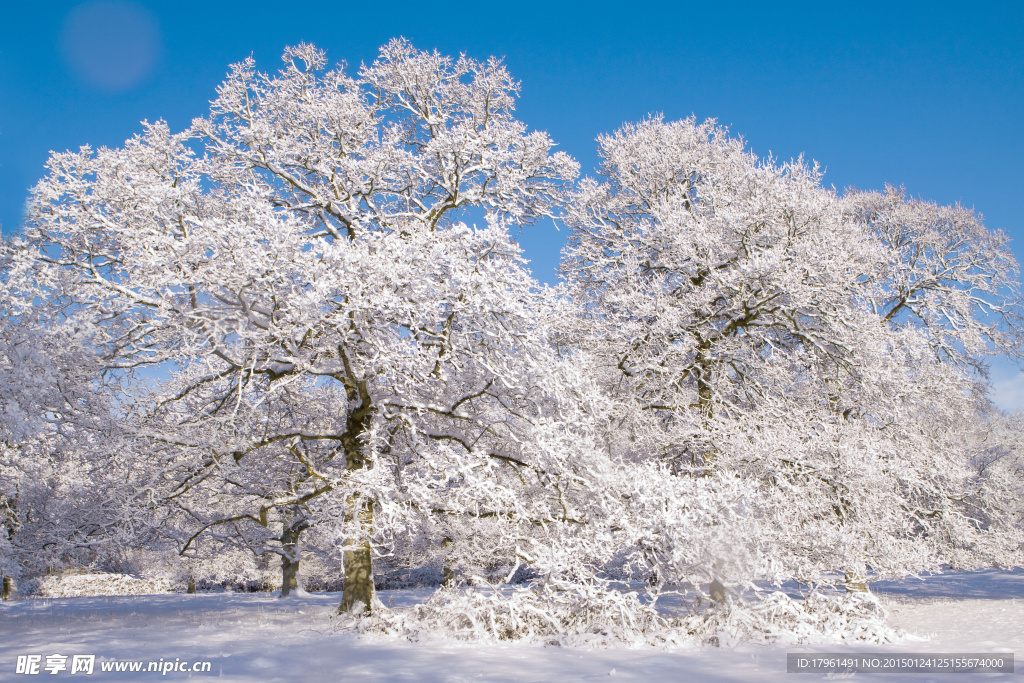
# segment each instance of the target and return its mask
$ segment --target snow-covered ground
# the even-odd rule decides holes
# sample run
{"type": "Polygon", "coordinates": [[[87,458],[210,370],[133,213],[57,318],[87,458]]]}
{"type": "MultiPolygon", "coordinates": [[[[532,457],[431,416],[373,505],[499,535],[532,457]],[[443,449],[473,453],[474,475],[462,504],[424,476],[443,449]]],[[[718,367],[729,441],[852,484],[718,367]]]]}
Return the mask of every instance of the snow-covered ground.
{"type": "MultiPolygon", "coordinates": [[[[337,630],[332,617],[339,595],[322,594],[281,601],[268,594],[210,594],[34,599],[0,604],[0,680],[33,680],[34,676],[16,674],[19,655],[41,655],[38,676],[57,679],[126,681],[217,677],[233,681],[619,681],[801,681],[841,677],[836,675],[786,673],[786,652],[1016,653],[1018,660],[1015,674],[854,674],[856,681],[929,681],[1024,680],[1024,572],[989,571],[967,574],[949,574],[899,582],[880,582],[872,586],[892,612],[894,623],[927,639],[886,646],[742,647],[737,649],[699,648],[669,652],[651,649],[583,649],[529,645],[450,645],[382,637],[360,638],[337,630]],[[209,673],[145,672],[147,664],[163,662],[210,662],[209,673]],[[143,661],[142,673],[100,671],[103,662],[143,661]],[[92,675],[71,672],[73,655],[97,655],[92,675]],[[48,655],[65,654],[67,668],[52,675],[45,669],[48,655]]],[[[426,598],[429,591],[382,591],[381,600],[398,607],[426,598]]]]}

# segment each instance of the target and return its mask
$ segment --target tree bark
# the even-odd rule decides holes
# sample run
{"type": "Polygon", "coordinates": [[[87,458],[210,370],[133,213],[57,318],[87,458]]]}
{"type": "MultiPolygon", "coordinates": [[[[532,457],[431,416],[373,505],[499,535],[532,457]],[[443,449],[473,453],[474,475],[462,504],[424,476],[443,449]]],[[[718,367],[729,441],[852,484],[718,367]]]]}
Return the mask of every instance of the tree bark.
{"type": "Polygon", "coordinates": [[[709,585],[708,592],[712,600],[720,604],[725,602],[727,592],[725,586],[715,577],[709,585]]]}
{"type": "Polygon", "coordinates": [[[286,520],[284,528],[280,539],[282,544],[282,558],[281,562],[282,574],[282,585],[280,597],[288,597],[291,593],[299,590],[298,574],[300,563],[300,551],[298,545],[301,532],[305,527],[302,522],[296,523],[292,520],[286,520]]]}
{"type": "MultiPolygon", "coordinates": [[[[698,399],[697,405],[702,427],[710,433],[714,412],[712,381],[712,363],[708,358],[711,348],[711,341],[702,339],[695,357],[693,366],[697,372],[696,380],[698,399]]],[[[712,465],[716,458],[715,447],[709,443],[701,443],[697,445],[699,452],[695,451],[691,452],[691,468],[700,468],[701,476],[705,477],[712,475],[712,465]]]]}
{"type": "MultiPolygon", "coordinates": [[[[373,532],[373,501],[357,494],[352,495],[352,514],[357,524],[359,534],[345,541],[342,557],[345,576],[342,600],[339,606],[339,613],[348,613],[361,604],[360,612],[368,614],[372,611],[374,600],[374,587],[370,539],[373,532]]],[[[341,439],[346,461],[346,470],[355,471],[366,468],[367,464],[363,450],[363,438],[369,431],[373,410],[373,403],[365,380],[356,379],[347,356],[342,352],[347,374],[346,389],[350,401],[359,405],[348,414],[345,432],[341,439]]]]}
{"type": "Polygon", "coordinates": [[[448,587],[454,587],[455,583],[455,577],[448,554],[448,548],[453,544],[453,538],[445,536],[442,544],[445,551],[445,555],[443,561],[443,580],[442,585],[448,587]]]}
{"type": "Polygon", "coordinates": [[[856,573],[846,572],[844,575],[844,580],[843,585],[846,591],[849,592],[868,593],[867,580],[863,577],[856,573]]]}
{"type": "Polygon", "coordinates": [[[359,538],[348,539],[345,544],[343,559],[345,578],[342,600],[339,609],[339,613],[348,613],[361,604],[357,611],[364,613],[371,613],[374,597],[374,585],[372,567],[372,554],[369,537],[373,529],[373,515],[372,502],[365,500],[356,500],[357,510],[356,515],[361,533],[359,538]]]}
{"type": "Polygon", "coordinates": [[[12,577],[4,576],[0,582],[2,584],[2,588],[0,588],[0,600],[5,601],[10,600],[13,589],[13,581],[12,577]]]}

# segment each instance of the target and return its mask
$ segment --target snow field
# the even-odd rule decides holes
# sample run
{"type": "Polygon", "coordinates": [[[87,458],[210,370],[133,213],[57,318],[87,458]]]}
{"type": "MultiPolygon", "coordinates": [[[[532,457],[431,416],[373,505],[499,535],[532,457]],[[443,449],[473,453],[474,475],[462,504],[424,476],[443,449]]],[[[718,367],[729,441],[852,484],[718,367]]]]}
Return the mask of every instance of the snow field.
{"type": "MultiPolygon", "coordinates": [[[[334,614],[340,595],[327,593],[280,600],[272,594],[222,593],[40,599],[4,603],[0,609],[0,680],[31,680],[13,673],[18,654],[96,654],[97,662],[112,660],[154,661],[161,660],[212,661],[211,674],[168,673],[167,678],[216,678],[229,681],[415,681],[456,683],[466,681],[510,682],[575,681],[707,681],[711,682],[824,680],[838,676],[786,673],[786,652],[847,652],[1006,653],[1024,654],[1024,571],[952,574],[878,584],[875,589],[891,612],[891,622],[914,634],[898,645],[883,646],[826,644],[810,647],[746,645],[735,649],[694,647],[668,651],[645,648],[586,649],[519,644],[479,645],[406,640],[387,636],[358,637],[340,628],[334,614]]],[[[1022,680],[1020,661],[1014,674],[855,674],[856,681],[925,681],[1022,680]]],[[[396,610],[425,601],[431,589],[381,591],[382,602],[396,610]]],[[[97,664],[94,674],[81,680],[118,681],[155,679],[159,674],[103,673],[97,664]]]]}

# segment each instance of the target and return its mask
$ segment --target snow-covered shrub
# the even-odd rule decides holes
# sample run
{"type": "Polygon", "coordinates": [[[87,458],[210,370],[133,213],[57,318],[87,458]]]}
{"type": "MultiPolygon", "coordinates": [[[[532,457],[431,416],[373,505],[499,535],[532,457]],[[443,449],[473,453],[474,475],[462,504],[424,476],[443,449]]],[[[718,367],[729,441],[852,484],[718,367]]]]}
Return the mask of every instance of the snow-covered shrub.
{"type": "Polygon", "coordinates": [[[427,602],[405,611],[382,611],[376,617],[356,623],[360,630],[399,634],[413,640],[437,638],[476,642],[523,641],[557,645],[662,644],[683,642],[672,628],[672,622],[641,601],[635,592],[625,592],[597,584],[572,584],[561,582],[559,586],[510,586],[458,589],[444,587],[431,596],[427,602]]]}
{"type": "Polygon", "coordinates": [[[871,593],[812,592],[801,600],[777,591],[714,603],[699,598],[688,600],[677,610],[661,608],[637,591],[600,583],[582,584],[557,584],[456,589],[444,587],[422,604],[403,610],[379,610],[375,616],[366,618],[349,615],[341,623],[365,633],[388,633],[416,641],[436,638],[472,642],[522,641],[550,645],[583,646],[649,646],[669,648],[703,645],[732,647],[742,643],[779,644],[845,643],[850,642],[885,643],[900,642],[906,634],[886,623],[887,612],[871,593]]]}
{"type": "Polygon", "coordinates": [[[184,591],[184,585],[167,578],[144,578],[121,574],[99,573],[100,574],[82,573],[40,577],[24,582],[22,588],[22,594],[45,598],[59,598],[93,596],[118,596],[160,594],[184,591]]]}
{"type": "Polygon", "coordinates": [[[265,558],[256,557],[250,552],[229,547],[223,547],[203,558],[187,558],[187,568],[180,577],[187,582],[189,574],[195,581],[198,589],[223,589],[248,592],[260,592],[280,589],[281,585],[280,572],[276,555],[265,558]]]}
{"type": "Polygon", "coordinates": [[[901,641],[906,634],[886,623],[887,613],[875,596],[865,592],[835,593],[812,592],[801,600],[776,591],[746,602],[729,600],[688,616],[682,620],[681,627],[687,634],[704,644],[730,646],[743,642],[770,644],[801,644],[835,642],[853,642],[888,643],[901,641]]]}

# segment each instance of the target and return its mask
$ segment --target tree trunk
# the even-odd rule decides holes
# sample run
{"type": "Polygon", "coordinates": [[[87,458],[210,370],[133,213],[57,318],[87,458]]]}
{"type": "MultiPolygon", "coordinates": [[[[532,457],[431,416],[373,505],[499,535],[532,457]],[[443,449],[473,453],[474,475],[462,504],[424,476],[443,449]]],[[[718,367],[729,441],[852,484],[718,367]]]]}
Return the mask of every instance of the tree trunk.
{"type": "Polygon", "coordinates": [[[342,599],[338,613],[346,613],[361,605],[357,610],[363,613],[371,613],[374,597],[374,585],[372,567],[372,554],[369,537],[373,530],[373,515],[372,502],[364,499],[355,500],[357,508],[356,517],[359,523],[360,537],[346,540],[343,556],[345,579],[342,599]]]}
{"type": "MultiPolygon", "coordinates": [[[[698,347],[693,366],[697,372],[696,382],[698,398],[697,405],[702,427],[710,434],[714,411],[712,380],[712,363],[709,359],[712,343],[708,340],[702,340],[698,347]]],[[[698,467],[702,477],[710,476],[712,472],[712,467],[717,455],[714,446],[710,443],[703,442],[698,444],[699,452],[691,452],[691,466],[696,473],[698,467]]]]}
{"type": "Polygon", "coordinates": [[[851,592],[868,593],[867,580],[858,574],[850,572],[846,572],[844,575],[844,580],[843,584],[846,592],[851,592]]]}
{"type": "Polygon", "coordinates": [[[282,575],[282,585],[280,597],[288,597],[291,593],[299,590],[298,574],[300,563],[300,550],[298,545],[301,532],[305,527],[302,522],[294,523],[292,519],[286,519],[280,539],[283,551],[281,563],[282,575]]]}
{"type": "Polygon", "coordinates": [[[455,578],[454,571],[451,566],[450,560],[448,556],[448,548],[453,544],[453,538],[445,536],[442,544],[445,551],[445,555],[443,561],[443,586],[454,587],[455,583],[455,578]]]}
{"type": "Polygon", "coordinates": [[[725,586],[716,578],[714,578],[708,588],[708,592],[712,600],[721,604],[725,602],[727,593],[725,586]]]}
{"type": "MultiPolygon", "coordinates": [[[[355,493],[351,499],[353,516],[357,524],[358,533],[345,541],[342,557],[345,577],[342,600],[338,612],[347,613],[361,605],[359,611],[369,614],[372,610],[374,601],[374,587],[370,539],[373,533],[373,501],[355,493]]],[[[342,353],[347,372],[346,391],[351,402],[359,404],[348,415],[345,431],[341,438],[346,460],[346,470],[356,471],[366,468],[367,464],[363,450],[365,436],[369,431],[373,410],[373,404],[366,381],[355,377],[347,357],[342,353]]]]}
{"type": "Polygon", "coordinates": [[[13,591],[13,577],[4,576],[2,579],[2,588],[0,588],[0,600],[7,601],[11,599],[11,595],[13,591]]]}

